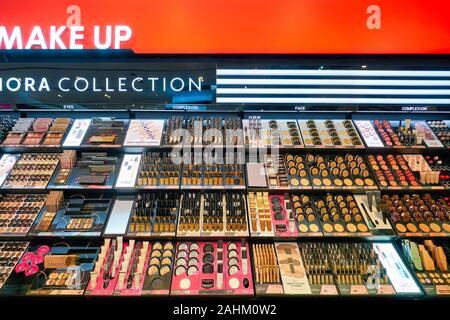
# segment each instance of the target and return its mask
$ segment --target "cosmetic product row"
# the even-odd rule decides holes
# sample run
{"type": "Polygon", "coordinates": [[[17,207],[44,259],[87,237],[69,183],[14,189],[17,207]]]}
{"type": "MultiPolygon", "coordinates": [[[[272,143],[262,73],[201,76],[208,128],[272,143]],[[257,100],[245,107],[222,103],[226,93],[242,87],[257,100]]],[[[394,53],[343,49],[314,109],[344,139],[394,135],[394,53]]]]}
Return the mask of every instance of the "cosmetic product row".
{"type": "Polygon", "coordinates": [[[66,132],[71,123],[71,119],[67,118],[19,118],[1,144],[5,146],[16,147],[36,147],[40,146],[53,147],[57,147],[61,145],[66,132]]]}
{"type": "Polygon", "coordinates": [[[298,155],[287,153],[280,153],[280,154],[266,156],[265,162],[267,182],[269,189],[278,190],[303,189],[378,189],[367,164],[363,156],[350,154],[336,155],[316,155],[309,153],[305,155],[298,155]]]}
{"type": "Polygon", "coordinates": [[[421,294],[421,291],[416,284],[413,277],[403,263],[398,253],[391,243],[364,243],[360,242],[320,243],[313,243],[277,242],[253,244],[253,259],[255,278],[255,290],[257,295],[360,295],[367,295],[421,294]]]}
{"type": "Polygon", "coordinates": [[[172,272],[174,267],[175,247],[174,243],[169,241],[165,242],[156,242],[128,240],[127,241],[120,237],[112,239],[105,239],[95,263],[94,267],[90,275],[90,280],[86,290],[86,295],[96,295],[100,296],[111,295],[129,296],[150,294],[155,295],[168,295],[170,291],[172,272]]]}
{"type": "Polygon", "coordinates": [[[242,296],[254,294],[253,286],[251,261],[248,242],[242,241],[227,241],[219,240],[211,242],[178,242],[176,252],[174,270],[172,278],[171,295],[184,295],[188,294],[199,295],[238,295],[242,296]]]}
{"type": "Polygon", "coordinates": [[[399,236],[448,236],[450,233],[450,201],[449,197],[435,196],[426,193],[424,194],[406,194],[400,195],[396,194],[390,195],[383,195],[382,199],[383,209],[389,217],[399,236]]]}
{"type": "Polygon", "coordinates": [[[248,236],[248,230],[245,198],[245,194],[234,192],[184,192],[181,197],[177,231],[177,237],[208,236],[229,236],[233,237],[240,236],[248,236]]]}
{"type": "Polygon", "coordinates": [[[410,266],[427,295],[435,296],[440,295],[446,296],[450,295],[450,271],[448,267],[448,262],[450,258],[450,248],[447,242],[436,240],[406,240],[402,240],[402,250],[410,266]]]}

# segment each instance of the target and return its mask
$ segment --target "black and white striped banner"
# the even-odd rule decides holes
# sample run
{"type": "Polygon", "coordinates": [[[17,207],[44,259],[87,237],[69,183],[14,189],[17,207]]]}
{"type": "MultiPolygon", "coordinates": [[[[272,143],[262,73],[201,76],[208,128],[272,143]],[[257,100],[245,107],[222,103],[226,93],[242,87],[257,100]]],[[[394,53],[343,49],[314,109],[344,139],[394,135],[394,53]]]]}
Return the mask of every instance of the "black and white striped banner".
{"type": "Polygon", "coordinates": [[[361,70],[332,70],[244,69],[217,69],[216,90],[216,103],[222,103],[301,104],[405,104],[430,105],[450,105],[450,71],[361,70]]]}

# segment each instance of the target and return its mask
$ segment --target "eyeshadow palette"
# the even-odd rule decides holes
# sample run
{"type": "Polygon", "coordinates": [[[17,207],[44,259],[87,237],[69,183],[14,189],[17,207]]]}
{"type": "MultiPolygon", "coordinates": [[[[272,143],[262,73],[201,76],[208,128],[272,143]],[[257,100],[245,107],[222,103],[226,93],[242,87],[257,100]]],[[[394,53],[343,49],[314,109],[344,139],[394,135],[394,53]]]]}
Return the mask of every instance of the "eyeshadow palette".
{"type": "Polygon", "coordinates": [[[179,189],[181,169],[181,164],[178,164],[172,153],[168,152],[148,152],[142,154],[138,175],[136,183],[136,187],[140,189],[179,189]]]}
{"type": "Polygon", "coordinates": [[[382,200],[386,213],[389,217],[393,225],[400,236],[446,236],[450,235],[450,199],[439,197],[433,197],[429,194],[420,195],[416,194],[408,195],[410,194],[398,195],[383,195],[382,200]]]}
{"type": "Polygon", "coordinates": [[[124,142],[124,146],[160,146],[161,142],[162,132],[164,124],[164,120],[156,119],[132,119],[130,123],[124,142]]]}
{"type": "Polygon", "coordinates": [[[92,243],[74,243],[60,242],[55,244],[47,243],[32,243],[23,255],[6,285],[3,294],[10,295],[83,295],[89,278],[89,274],[93,267],[98,253],[98,248],[92,243]]]}
{"type": "Polygon", "coordinates": [[[314,189],[347,189],[365,189],[369,190],[373,189],[377,189],[377,187],[366,162],[363,156],[348,153],[344,155],[315,155],[310,153],[306,155],[305,159],[307,164],[310,177],[314,189]]]}
{"type": "Polygon", "coordinates": [[[0,141],[4,141],[5,138],[14,126],[17,121],[17,119],[13,118],[8,115],[0,115],[0,141]]]}
{"type": "Polygon", "coordinates": [[[184,192],[181,197],[181,203],[177,229],[177,237],[194,237],[198,236],[209,237],[217,237],[222,236],[229,237],[248,236],[249,234],[247,223],[247,218],[245,198],[245,194],[234,192],[201,192],[184,192]]]}
{"type": "Polygon", "coordinates": [[[298,122],[303,138],[306,147],[311,148],[365,148],[360,137],[351,120],[298,120],[298,122]]]}
{"type": "MultiPolygon", "coordinates": [[[[52,206],[47,200],[45,209],[36,221],[30,234],[38,236],[73,237],[97,237],[101,236],[107,220],[113,202],[111,197],[101,195],[97,197],[93,196],[74,195],[68,196],[64,199],[63,191],[52,191],[55,193],[61,193],[55,196],[59,197],[58,203],[52,206]]],[[[51,191],[49,198],[53,195],[51,191]]]]}
{"type": "Polygon", "coordinates": [[[434,240],[402,240],[402,248],[408,262],[415,275],[427,294],[428,295],[450,295],[450,271],[448,268],[448,259],[450,259],[450,248],[447,243],[434,240]]]}
{"type": "Polygon", "coordinates": [[[3,189],[23,188],[36,189],[45,189],[59,162],[60,154],[52,153],[26,153],[21,155],[19,160],[15,164],[2,186],[3,189]]]}
{"type": "Polygon", "coordinates": [[[58,118],[54,119],[50,118],[19,118],[6,137],[2,144],[13,147],[23,146],[30,147],[46,146],[47,147],[56,147],[60,146],[67,130],[71,123],[71,119],[67,118],[58,118]]]}
{"type": "Polygon", "coordinates": [[[128,229],[128,236],[135,236],[144,237],[157,236],[161,237],[166,236],[175,236],[180,200],[180,194],[177,192],[165,192],[163,193],[137,193],[133,207],[130,222],[128,229]]]}
{"type": "Polygon", "coordinates": [[[257,116],[253,116],[246,119],[242,120],[244,132],[245,145],[251,148],[281,147],[292,148],[303,148],[303,141],[296,121],[294,120],[275,119],[269,120],[262,119],[257,116]]]}
{"type": "Polygon", "coordinates": [[[433,132],[444,146],[448,148],[450,145],[450,131],[449,122],[447,121],[436,120],[434,121],[427,121],[428,126],[433,132]]]}
{"type": "Polygon", "coordinates": [[[6,194],[0,198],[0,235],[17,236],[26,236],[36,218],[41,211],[47,196],[43,194],[6,194]]]}
{"type": "MultiPolygon", "coordinates": [[[[107,152],[82,152],[78,157],[74,166],[70,169],[64,168],[61,166],[58,167],[57,172],[49,184],[48,189],[112,189],[120,168],[120,159],[116,156],[109,156],[107,152]],[[66,182],[61,181],[60,177],[68,174],[68,178],[62,179],[66,182]]],[[[69,161],[74,162],[75,156],[73,154],[73,159],[69,161]]]]}
{"type": "Polygon", "coordinates": [[[0,290],[1,290],[15,268],[29,244],[28,242],[7,241],[9,242],[0,242],[0,290]]]}
{"type": "Polygon", "coordinates": [[[306,160],[304,155],[296,155],[288,153],[282,153],[269,155],[265,157],[265,163],[268,188],[274,190],[305,189],[311,189],[311,183],[308,172],[308,168],[306,164],[306,160]]]}
{"type": "Polygon", "coordinates": [[[174,268],[171,287],[171,295],[241,295],[254,295],[253,286],[252,271],[248,244],[244,241],[239,242],[218,240],[217,242],[179,242],[177,245],[174,268]]]}
{"type": "Polygon", "coordinates": [[[81,145],[85,147],[92,147],[115,148],[120,148],[122,145],[125,138],[126,129],[127,123],[125,120],[121,120],[113,118],[93,118],[88,128],[81,145]]]}

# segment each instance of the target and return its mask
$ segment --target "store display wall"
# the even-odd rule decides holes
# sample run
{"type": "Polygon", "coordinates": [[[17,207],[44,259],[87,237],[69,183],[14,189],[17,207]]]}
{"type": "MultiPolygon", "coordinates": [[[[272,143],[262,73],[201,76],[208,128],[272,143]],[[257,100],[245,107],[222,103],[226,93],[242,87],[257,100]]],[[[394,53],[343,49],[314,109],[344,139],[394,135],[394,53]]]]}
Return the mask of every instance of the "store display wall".
{"type": "MultiPolygon", "coordinates": [[[[115,97],[115,93],[94,95],[88,104],[89,94],[58,97],[56,93],[31,93],[25,96],[8,93],[3,103],[15,103],[0,116],[0,180],[1,184],[0,251],[1,264],[0,295],[75,295],[106,296],[167,295],[172,296],[207,295],[255,297],[274,296],[394,296],[410,298],[450,295],[450,274],[447,267],[450,218],[447,109],[445,105],[423,105],[427,112],[405,111],[417,105],[357,105],[215,104],[216,69],[206,60],[206,73],[204,90],[213,92],[208,101],[186,90],[157,95],[149,103],[148,96],[137,98],[136,92],[115,97]],[[176,104],[179,97],[191,97],[195,103],[176,104]]],[[[310,68],[322,59],[317,57],[301,60],[288,57],[295,69],[303,62],[310,68]]],[[[446,70],[437,57],[421,69],[446,70]]],[[[412,58],[405,58],[405,64],[394,69],[415,70],[412,58]]],[[[244,64],[242,60],[227,58],[222,62],[232,67],[244,64]]]]}

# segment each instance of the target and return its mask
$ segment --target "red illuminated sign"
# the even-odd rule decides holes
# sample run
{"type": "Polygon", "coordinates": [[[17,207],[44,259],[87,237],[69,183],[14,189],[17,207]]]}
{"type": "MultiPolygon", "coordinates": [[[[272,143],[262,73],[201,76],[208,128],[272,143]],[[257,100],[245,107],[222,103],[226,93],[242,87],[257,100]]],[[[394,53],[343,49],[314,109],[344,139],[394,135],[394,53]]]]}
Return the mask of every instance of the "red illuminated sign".
{"type": "Polygon", "coordinates": [[[130,49],[138,53],[320,53],[450,53],[450,0],[354,0],[350,1],[324,0],[152,0],[40,0],[23,0],[19,1],[3,1],[0,5],[0,50],[23,49],[130,49]]]}

